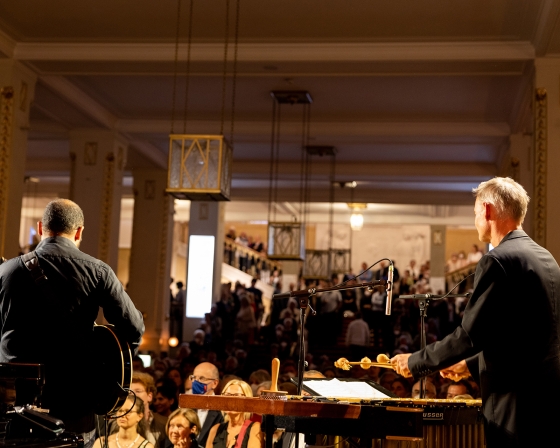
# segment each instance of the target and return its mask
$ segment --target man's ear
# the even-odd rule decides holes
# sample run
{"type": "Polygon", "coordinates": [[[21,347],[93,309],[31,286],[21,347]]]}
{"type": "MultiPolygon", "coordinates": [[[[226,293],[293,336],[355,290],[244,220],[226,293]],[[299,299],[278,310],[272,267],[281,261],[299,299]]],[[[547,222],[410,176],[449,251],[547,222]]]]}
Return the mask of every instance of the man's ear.
{"type": "Polygon", "coordinates": [[[43,236],[43,230],[42,221],[38,221],[37,223],[38,233],[40,236],[43,236]]]}
{"type": "Polygon", "coordinates": [[[79,226],[76,231],[74,238],[75,241],[81,241],[82,239],[82,237],[84,226],[79,226]]]}
{"type": "Polygon", "coordinates": [[[486,220],[491,220],[489,219],[493,218],[493,212],[495,211],[493,208],[492,204],[486,203],[483,204],[483,205],[485,209],[485,216],[486,220]]]}
{"type": "Polygon", "coordinates": [[[151,392],[147,393],[148,401],[148,403],[152,403],[153,399],[153,394],[154,393],[151,392]]]}

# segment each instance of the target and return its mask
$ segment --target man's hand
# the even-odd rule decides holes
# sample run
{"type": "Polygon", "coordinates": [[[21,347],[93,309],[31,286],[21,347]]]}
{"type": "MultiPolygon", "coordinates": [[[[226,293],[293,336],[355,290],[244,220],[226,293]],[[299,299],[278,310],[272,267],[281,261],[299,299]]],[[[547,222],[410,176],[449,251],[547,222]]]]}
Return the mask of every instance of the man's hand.
{"type": "Polygon", "coordinates": [[[401,354],[397,355],[390,360],[391,364],[394,366],[396,373],[405,377],[411,377],[412,375],[409,369],[408,364],[408,360],[411,355],[410,353],[408,354],[401,354]]]}
{"type": "Polygon", "coordinates": [[[465,359],[456,364],[440,371],[440,374],[442,377],[450,379],[454,381],[460,381],[461,379],[465,379],[471,376],[470,371],[469,372],[465,359]]]}

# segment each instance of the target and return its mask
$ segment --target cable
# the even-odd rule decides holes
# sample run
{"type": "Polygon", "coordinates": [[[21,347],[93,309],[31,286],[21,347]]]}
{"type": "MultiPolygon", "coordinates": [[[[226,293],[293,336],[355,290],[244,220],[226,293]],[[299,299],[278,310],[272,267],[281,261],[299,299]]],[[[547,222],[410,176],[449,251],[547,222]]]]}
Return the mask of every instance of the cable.
{"type": "Polygon", "coordinates": [[[367,272],[373,268],[376,265],[382,261],[389,261],[390,264],[393,265],[393,261],[390,259],[386,258],[382,258],[363,271],[359,274],[335,286],[338,287],[342,286],[349,282],[353,280],[357,280],[361,275],[367,272]]]}

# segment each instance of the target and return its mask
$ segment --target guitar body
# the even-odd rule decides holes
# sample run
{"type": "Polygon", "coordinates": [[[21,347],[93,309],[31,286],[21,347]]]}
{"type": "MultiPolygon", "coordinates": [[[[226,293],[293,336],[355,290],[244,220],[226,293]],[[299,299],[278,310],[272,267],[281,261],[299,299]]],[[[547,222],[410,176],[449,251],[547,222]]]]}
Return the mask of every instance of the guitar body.
{"type": "Polygon", "coordinates": [[[96,415],[109,415],[115,413],[123,405],[126,400],[132,377],[132,356],[128,343],[120,338],[113,325],[95,325],[93,329],[94,344],[95,374],[95,385],[94,390],[96,391],[94,411],[96,415]]]}

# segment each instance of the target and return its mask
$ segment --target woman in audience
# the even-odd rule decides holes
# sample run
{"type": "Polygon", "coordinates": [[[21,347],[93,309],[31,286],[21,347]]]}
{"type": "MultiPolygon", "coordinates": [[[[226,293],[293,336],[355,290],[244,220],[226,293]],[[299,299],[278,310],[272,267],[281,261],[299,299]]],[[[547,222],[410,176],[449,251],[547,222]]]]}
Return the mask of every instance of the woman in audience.
{"type": "Polygon", "coordinates": [[[167,444],[165,448],[200,448],[196,438],[200,432],[200,423],[196,410],[184,408],[180,408],[171,413],[166,425],[166,433],[171,444],[167,444]]]}
{"type": "MultiPolygon", "coordinates": [[[[144,403],[140,398],[135,401],[131,398],[125,401],[125,403],[120,410],[118,415],[123,415],[117,419],[118,432],[109,436],[107,441],[109,448],[154,448],[153,444],[149,442],[143,437],[144,431],[144,403]]],[[[105,437],[100,437],[94,443],[93,448],[100,448],[105,446],[105,437]]]]}
{"type": "Polygon", "coordinates": [[[160,415],[167,417],[177,408],[177,390],[174,383],[166,383],[156,388],[157,390],[156,396],[154,402],[154,407],[156,412],[160,415]]]}
{"type": "MultiPolygon", "coordinates": [[[[264,448],[264,439],[260,423],[251,421],[251,413],[236,412],[228,411],[224,413],[225,415],[225,422],[211,427],[205,448],[264,448]]],[[[253,397],[251,387],[246,382],[238,380],[230,380],[224,387],[221,395],[231,397],[237,396],[253,397]]]]}

